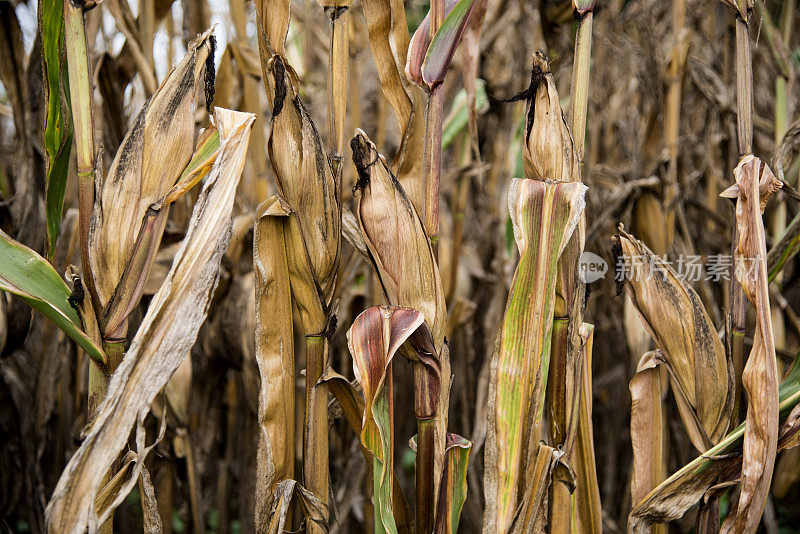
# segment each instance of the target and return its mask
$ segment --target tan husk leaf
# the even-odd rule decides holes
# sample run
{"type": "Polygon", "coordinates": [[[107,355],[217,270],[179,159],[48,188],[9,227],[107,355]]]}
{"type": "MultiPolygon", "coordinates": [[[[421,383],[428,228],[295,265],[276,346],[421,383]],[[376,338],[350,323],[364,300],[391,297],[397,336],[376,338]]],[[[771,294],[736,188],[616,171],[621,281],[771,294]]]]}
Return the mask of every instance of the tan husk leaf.
{"type": "Polygon", "coordinates": [[[446,325],[446,304],[437,264],[420,218],[410,199],[364,132],[360,131],[351,142],[353,157],[359,177],[356,188],[360,191],[356,216],[365,238],[366,244],[388,301],[393,305],[408,306],[422,312],[431,331],[437,352],[441,349],[446,325]]]}
{"type": "Polygon", "coordinates": [[[663,354],[663,361],[670,373],[671,381],[682,419],[693,444],[701,453],[718,442],[728,430],[733,400],[733,385],[732,368],[721,341],[696,292],[661,258],[654,255],[643,243],[627,233],[620,226],[619,251],[628,269],[625,273],[625,287],[645,326],[663,354]]]}
{"type": "MultiPolygon", "coordinates": [[[[664,418],[663,404],[665,393],[662,389],[662,374],[659,366],[664,357],[659,351],[652,351],[643,355],[637,367],[636,372],[629,385],[631,397],[631,419],[630,428],[633,453],[633,471],[631,481],[631,500],[634,506],[640,502],[656,487],[663,481],[665,477],[664,418]]],[[[659,525],[652,528],[655,533],[666,533],[666,526],[659,525]]]]}
{"type": "Polygon", "coordinates": [[[207,306],[217,280],[220,260],[228,245],[234,195],[241,174],[254,115],[218,109],[215,113],[215,122],[220,132],[221,150],[198,198],[186,235],[163,285],[154,297],[122,363],[112,378],[105,398],[84,442],[70,460],[57,485],[46,511],[47,528],[52,532],[79,533],[95,522],[94,497],[105,474],[127,441],[129,433],[137,420],[142,421],[157,393],[163,389],[170,377],[191,348],[207,312],[207,306]]]}
{"type": "Polygon", "coordinates": [[[280,56],[274,56],[268,62],[265,70],[273,107],[267,146],[279,193],[298,218],[310,260],[315,281],[324,297],[325,306],[329,304],[337,272],[341,232],[340,182],[333,172],[318,132],[298,95],[296,76],[280,56]]]}
{"type": "Polygon", "coordinates": [[[146,534],[161,534],[163,528],[156,498],[155,492],[150,475],[146,467],[142,466],[139,482],[141,500],[143,512],[143,532],[146,534]]]}
{"type": "Polygon", "coordinates": [[[401,144],[391,163],[391,168],[418,212],[422,213],[424,208],[424,186],[422,178],[422,155],[424,148],[425,134],[424,104],[422,91],[408,80],[405,75],[410,36],[403,3],[396,0],[363,0],[362,5],[372,52],[384,96],[391,106],[399,123],[401,134],[401,144]]]}
{"type": "Polygon", "coordinates": [[[291,503],[296,499],[306,519],[318,526],[323,532],[327,532],[329,512],[324,502],[311,492],[294,480],[288,480],[280,481],[276,488],[270,513],[270,523],[263,532],[267,534],[282,534],[286,531],[285,524],[291,503]]]}
{"type": "MultiPolygon", "coordinates": [[[[142,222],[151,205],[160,201],[180,177],[193,153],[195,94],[212,47],[212,28],[189,45],[189,50],[138,114],[120,147],[106,178],[99,183],[90,232],[90,260],[92,272],[99,273],[96,285],[101,305],[107,305],[131,257],[142,222]]],[[[157,243],[163,230],[164,218],[154,237],[157,243]]]]}
{"type": "Polygon", "coordinates": [[[285,44],[289,26],[291,0],[257,0],[255,3],[257,27],[260,54],[264,61],[273,54],[286,55],[285,44]]]}
{"type": "Polygon", "coordinates": [[[564,117],[553,75],[550,69],[547,57],[540,51],[535,51],[533,58],[530,91],[535,91],[532,99],[528,99],[526,114],[527,119],[525,134],[526,143],[523,149],[523,158],[524,174],[526,178],[555,181],[575,181],[579,179],[578,161],[576,157],[571,134],[564,117]]]}

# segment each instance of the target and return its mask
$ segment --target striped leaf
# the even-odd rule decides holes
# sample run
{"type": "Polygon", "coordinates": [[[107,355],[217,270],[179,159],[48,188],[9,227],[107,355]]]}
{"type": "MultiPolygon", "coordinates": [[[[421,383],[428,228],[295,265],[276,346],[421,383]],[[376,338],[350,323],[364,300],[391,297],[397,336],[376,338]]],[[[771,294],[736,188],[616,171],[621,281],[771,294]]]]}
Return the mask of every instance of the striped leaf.
{"type": "Polygon", "coordinates": [[[484,518],[484,532],[505,532],[510,526],[521,497],[518,492],[521,480],[528,479],[529,458],[541,438],[543,412],[550,353],[551,334],[558,260],[575,229],[584,206],[585,185],[578,183],[550,183],[529,179],[514,179],[509,189],[509,209],[520,258],[511,286],[500,337],[500,346],[492,361],[490,385],[485,477],[486,512],[484,518]]]}
{"type": "Polygon", "coordinates": [[[399,307],[375,306],[366,310],[356,318],[347,335],[349,349],[353,357],[354,372],[363,389],[365,402],[360,438],[363,445],[373,456],[375,533],[398,533],[392,509],[393,465],[393,443],[394,437],[392,383],[392,360],[400,348],[425,322],[421,313],[411,308],[399,307]]]}
{"type": "Polygon", "coordinates": [[[466,478],[467,470],[472,443],[459,435],[447,433],[445,461],[439,494],[439,502],[437,508],[437,516],[435,530],[436,534],[457,534],[460,516],[467,494],[468,487],[466,478]]]}

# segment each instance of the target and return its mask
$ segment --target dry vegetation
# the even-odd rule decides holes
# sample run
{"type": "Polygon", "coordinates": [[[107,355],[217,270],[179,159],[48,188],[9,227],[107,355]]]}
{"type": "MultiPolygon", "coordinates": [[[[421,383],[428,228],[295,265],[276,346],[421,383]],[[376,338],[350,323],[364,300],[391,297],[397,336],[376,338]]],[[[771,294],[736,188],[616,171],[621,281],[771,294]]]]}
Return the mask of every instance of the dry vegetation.
{"type": "Polygon", "coordinates": [[[419,534],[554,532],[800,532],[800,286],[795,255],[800,248],[800,173],[797,75],[800,65],[800,13],[794,0],[430,0],[103,0],[0,0],[0,467],[0,527],[6,532],[361,532],[419,534]]]}

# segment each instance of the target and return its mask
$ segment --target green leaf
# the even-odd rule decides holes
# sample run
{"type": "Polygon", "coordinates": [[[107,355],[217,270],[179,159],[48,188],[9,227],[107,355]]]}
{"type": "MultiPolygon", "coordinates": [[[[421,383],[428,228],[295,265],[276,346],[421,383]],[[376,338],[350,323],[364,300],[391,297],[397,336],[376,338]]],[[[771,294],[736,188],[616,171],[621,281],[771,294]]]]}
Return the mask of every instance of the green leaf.
{"type": "MultiPolygon", "coordinates": [[[[444,121],[442,137],[442,150],[446,149],[453,141],[458,134],[465,129],[468,123],[469,113],[467,101],[467,97],[465,89],[461,89],[454,98],[450,112],[444,121]]],[[[478,77],[475,81],[476,96],[475,103],[475,110],[479,112],[488,108],[488,99],[485,88],[486,82],[478,77]]]]}
{"type": "Polygon", "coordinates": [[[436,532],[444,534],[455,534],[458,530],[460,516],[468,491],[466,476],[470,452],[473,444],[468,440],[458,435],[447,433],[445,462],[439,495],[439,504],[437,510],[436,532]]]}
{"type": "MultiPolygon", "coordinates": [[[[423,79],[422,70],[424,61],[431,42],[430,21],[430,10],[415,31],[409,45],[407,57],[406,73],[410,79],[423,88],[430,89],[423,79]]],[[[449,14],[457,4],[458,0],[445,0],[445,15],[449,14]]]]}
{"type": "Polygon", "coordinates": [[[67,302],[71,294],[70,289],[48,262],[36,252],[21,244],[0,230],[0,289],[18,295],[54,323],[81,346],[92,359],[100,365],[105,359],[103,351],[83,332],[78,312],[67,302]]]}
{"type": "Polygon", "coordinates": [[[446,72],[467,25],[475,0],[460,0],[444,19],[441,26],[437,31],[428,47],[422,67],[422,78],[431,87],[441,84],[444,80],[446,72]]]}
{"type": "Polygon", "coordinates": [[[46,191],[46,214],[48,238],[48,257],[52,258],[59,232],[73,137],[70,116],[68,76],[64,59],[64,29],[63,2],[56,0],[42,0],[39,11],[39,22],[42,38],[42,55],[44,82],[47,104],[44,133],[44,146],[47,156],[46,191]]]}

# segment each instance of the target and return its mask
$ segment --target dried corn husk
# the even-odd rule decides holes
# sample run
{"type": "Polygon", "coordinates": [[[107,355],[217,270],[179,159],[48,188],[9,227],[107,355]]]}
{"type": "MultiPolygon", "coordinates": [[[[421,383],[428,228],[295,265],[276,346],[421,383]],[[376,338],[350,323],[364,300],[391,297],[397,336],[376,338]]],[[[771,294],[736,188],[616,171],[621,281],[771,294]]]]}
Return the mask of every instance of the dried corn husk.
{"type": "Polygon", "coordinates": [[[431,331],[438,352],[443,343],[446,319],[446,307],[437,264],[420,218],[414,206],[382,157],[364,132],[359,131],[351,143],[353,158],[359,177],[356,187],[359,191],[357,215],[369,252],[389,303],[411,307],[422,313],[431,331]]]}
{"type": "Polygon", "coordinates": [[[756,310],[756,328],[753,345],[742,376],[742,383],[747,394],[748,404],[744,441],[742,472],[739,496],[735,511],[728,516],[722,527],[722,532],[754,532],[758,526],[768,496],[776,454],[778,435],[778,376],[770,310],[768,282],[766,267],[766,248],[764,228],[761,216],[769,196],[782,185],[769,168],[753,155],[747,155],[742,158],[734,171],[738,193],[736,212],[739,240],[735,255],[735,274],[746,296],[756,310]]]}
{"type": "Polygon", "coordinates": [[[621,257],[629,268],[626,274],[625,287],[644,325],[663,354],[683,422],[694,446],[702,452],[718,442],[729,428],[733,399],[733,370],[721,341],[696,292],[661,258],[654,255],[643,243],[620,228],[619,244],[621,257]]]}
{"type": "MultiPolygon", "coordinates": [[[[115,310],[104,309],[104,318],[121,308],[128,308],[131,301],[137,301],[142,291],[169,212],[162,204],[192,158],[193,149],[195,97],[204,69],[213,82],[213,62],[209,72],[207,62],[215,45],[211,28],[190,44],[186,54],[140,111],[122,143],[107,176],[97,186],[99,191],[90,229],[89,257],[91,272],[103,274],[97,277],[96,288],[101,306],[106,307],[118,291],[125,295],[116,295],[115,310]],[[126,287],[118,287],[125,271],[131,269],[126,287]]],[[[101,329],[105,326],[105,320],[101,320],[101,329]]]]}

